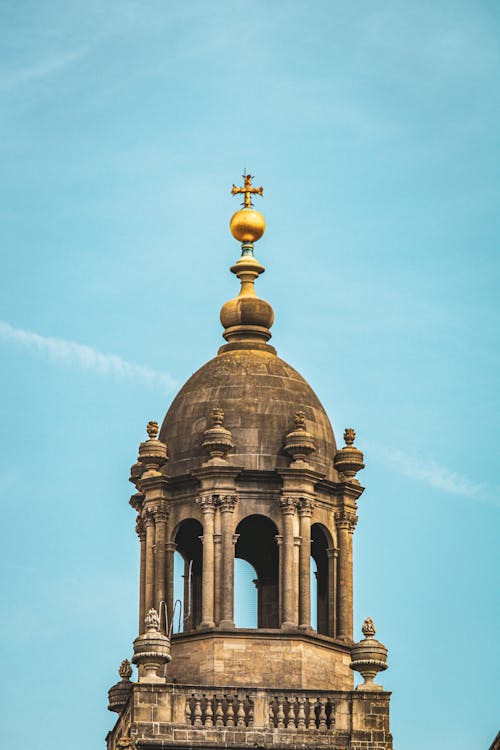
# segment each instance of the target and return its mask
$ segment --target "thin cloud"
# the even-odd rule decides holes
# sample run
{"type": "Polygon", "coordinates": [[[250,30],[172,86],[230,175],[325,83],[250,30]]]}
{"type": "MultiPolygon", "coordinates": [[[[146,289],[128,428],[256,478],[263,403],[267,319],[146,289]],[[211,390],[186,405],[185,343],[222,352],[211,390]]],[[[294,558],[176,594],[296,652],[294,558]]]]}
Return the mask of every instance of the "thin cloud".
{"type": "Polygon", "coordinates": [[[56,55],[52,56],[26,67],[15,70],[0,77],[0,89],[6,90],[15,88],[19,85],[44,78],[52,74],[62,70],[82,58],[86,53],[86,49],[81,49],[69,53],[56,55]]]}
{"type": "Polygon", "coordinates": [[[43,336],[34,332],[16,328],[5,322],[0,321],[0,337],[3,341],[24,346],[29,349],[38,351],[46,355],[54,361],[71,365],[103,375],[122,380],[133,380],[151,386],[165,388],[169,390],[173,389],[176,384],[175,380],[168,374],[160,372],[149,367],[129,362],[118,355],[103,353],[90,346],[63,339],[43,336]]]}
{"type": "Polygon", "coordinates": [[[404,476],[424,482],[433,487],[451,494],[482,500],[486,498],[487,484],[472,481],[467,477],[451,470],[432,459],[424,459],[420,457],[410,456],[400,449],[383,448],[377,447],[374,451],[380,459],[404,476]]]}

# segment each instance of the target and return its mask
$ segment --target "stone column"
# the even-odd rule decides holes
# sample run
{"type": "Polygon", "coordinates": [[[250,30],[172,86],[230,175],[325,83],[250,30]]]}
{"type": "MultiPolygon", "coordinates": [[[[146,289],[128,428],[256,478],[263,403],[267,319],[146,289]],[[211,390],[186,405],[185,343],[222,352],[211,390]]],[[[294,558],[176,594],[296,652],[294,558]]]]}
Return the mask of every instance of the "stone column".
{"type": "Polygon", "coordinates": [[[202,618],[201,627],[214,627],[215,623],[214,618],[214,571],[215,567],[214,554],[214,529],[215,499],[213,495],[207,495],[202,497],[199,501],[202,509],[204,520],[204,528],[202,540],[203,544],[202,599],[202,618]]]}
{"type": "Polygon", "coordinates": [[[144,523],[140,515],[138,514],[136,524],[136,532],[139,538],[140,544],[140,581],[139,604],[139,622],[138,633],[141,634],[144,632],[145,624],[144,626],[146,612],[145,607],[145,587],[146,565],[146,532],[144,523]]]}
{"type": "Polygon", "coordinates": [[[337,635],[337,563],[338,551],[334,548],[329,548],[326,550],[328,558],[328,610],[327,614],[328,628],[328,635],[335,638],[337,635]]]}
{"type": "MultiPolygon", "coordinates": [[[[155,607],[154,600],[154,553],[155,535],[154,516],[152,511],[148,509],[144,513],[143,517],[146,533],[146,538],[145,543],[146,549],[145,558],[145,612],[147,613],[150,609],[155,607]]],[[[144,623],[140,632],[144,632],[144,623]]]]}
{"type": "Polygon", "coordinates": [[[219,581],[219,587],[221,591],[221,610],[220,615],[221,619],[219,624],[221,628],[234,628],[234,527],[234,511],[237,501],[237,495],[225,495],[220,498],[221,522],[221,542],[222,546],[221,563],[221,577],[219,581]]]}
{"type": "MultiPolygon", "coordinates": [[[[155,604],[154,606],[160,617],[160,623],[162,623],[161,601],[166,604],[166,534],[169,511],[165,503],[162,503],[153,510],[155,525],[155,553],[154,557],[155,573],[154,598],[155,604]]],[[[167,618],[167,614],[165,611],[165,629],[168,627],[166,622],[167,618]]]]}
{"type": "Polygon", "coordinates": [[[278,623],[281,624],[282,620],[283,581],[283,535],[276,535],[275,540],[278,547],[278,623]]]}
{"type": "Polygon", "coordinates": [[[166,561],[165,565],[166,571],[166,602],[169,627],[173,627],[174,605],[174,553],[177,547],[176,543],[170,542],[165,543],[166,561]]]}
{"type": "Polygon", "coordinates": [[[282,600],[281,627],[285,629],[288,628],[295,628],[297,625],[296,613],[294,611],[294,597],[297,584],[294,574],[295,569],[294,560],[294,519],[296,511],[297,502],[294,498],[288,497],[280,499],[280,506],[283,517],[283,540],[281,548],[283,561],[282,568],[282,600]]]}
{"type": "Polygon", "coordinates": [[[338,600],[337,620],[338,638],[347,641],[352,641],[353,635],[353,582],[352,537],[357,520],[354,511],[343,510],[336,513],[335,517],[338,534],[338,600]]]}
{"type": "Polygon", "coordinates": [[[299,627],[303,629],[311,629],[310,601],[310,568],[311,546],[311,518],[314,506],[312,501],[308,499],[302,499],[299,505],[300,531],[301,542],[299,556],[299,627]]]}

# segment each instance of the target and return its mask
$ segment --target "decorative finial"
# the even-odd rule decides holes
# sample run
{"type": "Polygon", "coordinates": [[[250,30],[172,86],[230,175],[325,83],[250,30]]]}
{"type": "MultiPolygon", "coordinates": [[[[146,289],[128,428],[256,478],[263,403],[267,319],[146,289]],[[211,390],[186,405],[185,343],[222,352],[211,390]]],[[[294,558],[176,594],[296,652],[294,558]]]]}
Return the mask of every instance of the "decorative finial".
{"type": "Polygon", "coordinates": [[[295,429],[286,434],[285,440],[284,449],[292,458],[291,467],[296,468],[300,468],[307,464],[307,458],[315,449],[315,443],[313,435],[306,430],[306,416],[304,411],[300,410],[294,415],[295,429]]]}
{"type": "Polygon", "coordinates": [[[128,659],[124,659],[121,663],[118,671],[119,675],[122,679],[122,680],[129,681],[133,673],[131,664],[128,659]]]}
{"type": "Polygon", "coordinates": [[[242,255],[253,257],[253,243],[259,239],[263,235],[266,226],[264,217],[261,213],[253,208],[251,196],[257,194],[263,196],[263,187],[252,187],[251,182],[254,176],[243,174],[244,186],[239,188],[233,184],[231,191],[232,195],[240,194],[244,194],[243,208],[236,212],[231,219],[230,224],[230,229],[234,237],[243,244],[242,255]]]}
{"type": "Polygon", "coordinates": [[[204,432],[204,439],[202,445],[209,454],[210,458],[207,464],[212,465],[227,464],[226,455],[233,447],[231,431],[223,426],[224,418],[224,410],[220,407],[215,407],[209,412],[214,426],[207,428],[204,432]]]}
{"type": "Polygon", "coordinates": [[[222,408],[218,407],[214,407],[211,411],[210,415],[214,425],[222,425],[224,420],[224,412],[222,408]]]}
{"type": "Polygon", "coordinates": [[[170,646],[170,640],[164,633],[160,632],[160,618],[156,609],[150,608],[145,618],[146,631],[137,637],[134,642],[134,654],[132,658],[132,662],[140,667],[139,674],[139,682],[152,683],[165,683],[165,676],[158,673],[164,670],[165,665],[171,661],[170,646]]]}
{"type": "Polygon", "coordinates": [[[295,421],[296,428],[301,430],[305,430],[305,412],[303,411],[298,411],[295,415],[294,421],[295,421]]]}
{"type": "Polygon", "coordinates": [[[364,621],[362,627],[362,631],[363,635],[367,638],[371,638],[375,635],[376,631],[375,625],[371,617],[367,617],[364,621]]]}
{"type": "Polygon", "coordinates": [[[158,422],[154,421],[149,421],[146,428],[147,432],[148,435],[150,440],[156,439],[158,434],[159,430],[158,422]]]}
{"type": "Polygon", "coordinates": [[[233,184],[231,192],[233,194],[231,195],[244,194],[244,200],[241,205],[247,208],[251,208],[253,204],[250,197],[254,194],[263,195],[263,187],[259,187],[257,188],[252,186],[251,181],[255,177],[245,172],[242,176],[244,180],[244,187],[238,187],[233,184]]]}
{"type": "MultiPolygon", "coordinates": [[[[137,479],[139,482],[142,477],[146,476],[147,472],[157,472],[160,467],[165,464],[167,460],[167,445],[158,439],[159,428],[157,421],[152,420],[147,423],[146,429],[148,436],[148,440],[141,442],[139,447],[138,464],[132,467],[132,476],[133,480],[137,479]]],[[[138,482],[134,481],[137,487],[138,482]]]]}
{"type": "Polygon", "coordinates": [[[356,435],[355,430],[352,428],[346,428],[344,432],[344,440],[347,446],[350,447],[353,445],[356,435]]]}
{"type": "Polygon", "coordinates": [[[147,631],[159,631],[160,627],[160,618],[158,613],[155,608],[150,608],[145,618],[145,622],[147,631]]]}
{"type": "Polygon", "coordinates": [[[378,673],[387,669],[387,656],[388,650],[384,645],[374,638],[376,630],[372,619],[369,617],[364,620],[362,628],[364,639],[353,645],[351,651],[351,658],[350,669],[360,672],[365,681],[355,689],[362,691],[370,691],[383,690],[382,686],[374,683],[374,678],[378,673]]]}
{"type": "Polygon", "coordinates": [[[347,481],[359,484],[359,481],[355,478],[358,471],[364,468],[363,458],[363,453],[353,445],[356,435],[354,428],[347,428],[344,432],[344,439],[346,444],[344,448],[338,450],[334,458],[335,469],[344,476],[347,481]]]}

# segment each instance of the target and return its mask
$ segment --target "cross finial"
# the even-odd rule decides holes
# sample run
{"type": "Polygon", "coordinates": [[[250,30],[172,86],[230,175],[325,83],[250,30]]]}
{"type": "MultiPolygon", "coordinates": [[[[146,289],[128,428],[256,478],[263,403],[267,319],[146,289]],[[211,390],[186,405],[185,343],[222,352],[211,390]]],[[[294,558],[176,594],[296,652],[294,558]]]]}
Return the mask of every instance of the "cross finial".
{"type": "Polygon", "coordinates": [[[242,204],[245,208],[249,208],[253,206],[251,198],[251,194],[257,194],[261,196],[263,195],[263,187],[253,187],[251,183],[253,176],[249,174],[244,173],[242,176],[244,181],[244,187],[238,187],[233,184],[231,191],[232,195],[240,194],[244,194],[244,200],[242,204]]]}

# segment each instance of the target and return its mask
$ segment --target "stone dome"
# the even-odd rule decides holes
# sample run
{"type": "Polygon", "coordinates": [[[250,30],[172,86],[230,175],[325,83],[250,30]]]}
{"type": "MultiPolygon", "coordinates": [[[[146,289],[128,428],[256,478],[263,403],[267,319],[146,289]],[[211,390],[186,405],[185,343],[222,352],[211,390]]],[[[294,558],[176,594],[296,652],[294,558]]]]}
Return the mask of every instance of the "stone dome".
{"type": "Polygon", "coordinates": [[[168,475],[181,475],[199,467],[208,457],[203,445],[204,431],[211,426],[210,413],[213,408],[220,407],[224,410],[224,426],[231,431],[234,448],[226,457],[230,464],[253,470],[272,470],[289,466],[290,458],[283,450],[286,434],[294,428],[294,418],[297,411],[304,411],[308,431],[314,438],[315,450],[307,459],[313,469],[324,474],[330,479],[337,479],[333,461],[336,450],[335,439],[329,419],[319,400],[305,379],[272,351],[249,348],[225,350],[223,346],[218,355],[200,368],[184,385],[171,404],[160,431],[160,440],[167,443],[169,459],[168,475]]]}

